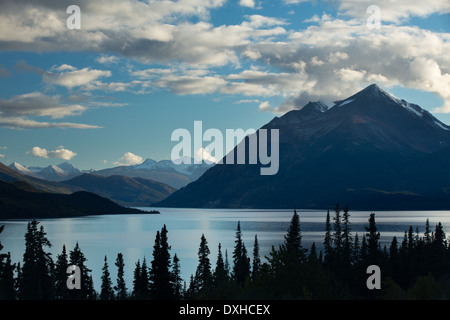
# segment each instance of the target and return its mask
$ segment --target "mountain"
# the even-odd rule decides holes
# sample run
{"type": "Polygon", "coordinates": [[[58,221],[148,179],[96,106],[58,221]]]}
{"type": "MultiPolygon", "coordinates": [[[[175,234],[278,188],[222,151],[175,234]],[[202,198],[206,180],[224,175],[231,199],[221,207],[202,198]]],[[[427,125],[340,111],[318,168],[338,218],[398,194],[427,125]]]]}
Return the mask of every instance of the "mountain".
{"type": "MultiPolygon", "coordinates": [[[[329,109],[323,102],[311,102],[299,110],[293,110],[280,117],[276,117],[261,129],[279,129],[279,172],[274,175],[260,175],[260,165],[249,164],[239,165],[216,165],[204,173],[201,177],[155,205],[160,206],[183,207],[277,208],[332,208],[337,202],[355,209],[373,210],[392,209],[450,209],[450,128],[419,106],[394,97],[375,84],[373,84],[346,99],[337,101],[329,109]]],[[[249,142],[247,138],[241,143],[249,142]]]]}
{"type": "Polygon", "coordinates": [[[133,178],[115,175],[106,177],[85,173],[62,183],[70,186],[82,188],[82,189],[110,199],[123,206],[149,206],[157,202],[162,200],[177,190],[167,185],[153,180],[141,178],[133,178]]]}
{"type": "Polygon", "coordinates": [[[82,171],[76,168],[71,164],[67,162],[62,163],[58,165],[50,165],[46,167],[26,167],[14,161],[9,167],[14,170],[28,176],[50,181],[55,181],[59,182],[61,181],[70,179],[83,173],[82,171]]]}
{"type": "Polygon", "coordinates": [[[176,164],[170,160],[162,160],[158,162],[152,159],[146,159],[143,163],[134,165],[122,166],[95,171],[94,174],[107,177],[108,176],[119,175],[133,178],[136,177],[154,180],[155,181],[161,182],[177,189],[187,185],[191,182],[196,180],[208,169],[213,166],[207,163],[195,164],[191,161],[192,164],[183,164],[185,163],[176,164]]]}
{"type": "Polygon", "coordinates": [[[10,182],[0,181],[0,219],[31,219],[50,218],[73,217],[89,215],[118,214],[129,214],[144,213],[138,209],[124,208],[109,200],[89,192],[80,191],[69,195],[52,193],[36,189],[28,183],[22,181],[10,182]]]}
{"type": "Polygon", "coordinates": [[[14,162],[8,167],[22,174],[35,177],[36,176],[35,173],[30,170],[24,166],[16,162],[14,162]]]}
{"type": "Polygon", "coordinates": [[[18,170],[19,166],[14,169],[11,168],[11,164],[9,167],[0,162],[0,181],[9,182],[23,182],[28,184],[34,188],[45,191],[49,192],[65,194],[70,194],[79,191],[83,190],[80,188],[62,184],[58,182],[44,180],[25,174],[18,170]]]}

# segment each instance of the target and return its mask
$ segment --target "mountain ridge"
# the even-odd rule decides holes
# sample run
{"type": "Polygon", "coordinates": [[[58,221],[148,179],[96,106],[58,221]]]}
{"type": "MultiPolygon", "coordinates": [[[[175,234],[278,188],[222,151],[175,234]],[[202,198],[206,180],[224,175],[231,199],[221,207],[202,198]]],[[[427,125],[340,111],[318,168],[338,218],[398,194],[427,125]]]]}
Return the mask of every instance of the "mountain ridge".
{"type": "Polygon", "coordinates": [[[371,85],[347,98],[336,102],[331,108],[321,108],[322,102],[311,102],[301,109],[291,111],[280,117],[274,119],[261,128],[268,129],[278,129],[280,136],[280,161],[279,172],[273,176],[260,176],[257,165],[218,165],[208,170],[201,178],[176,192],[156,205],[174,207],[278,208],[316,208],[331,207],[338,202],[350,204],[353,208],[368,209],[424,209],[450,209],[450,196],[445,190],[450,190],[450,172],[443,164],[449,159],[438,152],[450,146],[450,128],[423,109],[391,95],[376,85],[371,85]],[[439,168],[427,165],[427,163],[439,163],[439,168]],[[443,176],[436,176],[437,169],[443,176]]]}
{"type": "Polygon", "coordinates": [[[108,176],[119,175],[135,178],[142,178],[154,180],[168,185],[176,189],[180,188],[197,179],[209,168],[213,165],[203,162],[199,165],[194,163],[191,159],[164,160],[156,161],[150,158],[148,158],[139,164],[129,165],[121,165],[109,168],[98,170],[80,170],[68,162],[64,162],[57,165],[50,165],[46,167],[27,167],[16,162],[11,163],[8,167],[18,172],[31,177],[48,181],[61,182],[72,179],[85,173],[90,173],[106,177],[108,176]]]}

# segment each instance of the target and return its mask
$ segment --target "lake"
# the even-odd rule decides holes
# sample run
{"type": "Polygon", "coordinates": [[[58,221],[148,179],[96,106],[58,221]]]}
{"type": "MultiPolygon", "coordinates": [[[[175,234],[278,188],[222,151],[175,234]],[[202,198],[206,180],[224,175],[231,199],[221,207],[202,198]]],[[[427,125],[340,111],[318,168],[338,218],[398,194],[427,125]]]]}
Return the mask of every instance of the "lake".
{"type": "MultiPolygon", "coordinates": [[[[64,243],[68,251],[72,250],[77,242],[88,260],[85,265],[92,270],[95,288],[99,292],[101,281],[101,274],[106,254],[112,281],[116,283],[117,268],[113,265],[119,251],[124,255],[125,265],[125,277],[128,289],[132,290],[133,272],[137,261],[146,257],[148,265],[150,265],[156,232],[165,224],[168,230],[168,239],[171,246],[171,258],[176,253],[180,260],[182,276],[188,285],[190,275],[194,273],[198,262],[197,254],[201,236],[205,235],[211,252],[210,257],[213,268],[216,262],[218,243],[222,244],[222,253],[228,252],[228,258],[231,266],[237,224],[240,220],[242,234],[249,256],[252,256],[254,238],[257,233],[262,258],[270,252],[272,245],[277,246],[282,243],[293,214],[293,210],[212,209],[154,208],[140,208],[146,210],[159,210],[162,214],[118,215],[86,216],[86,217],[38,220],[43,225],[52,246],[49,250],[56,261],[56,255],[61,253],[64,243]]],[[[433,232],[436,223],[441,222],[446,233],[450,233],[450,211],[383,211],[375,213],[376,223],[381,235],[381,243],[388,246],[395,235],[400,243],[405,231],[411,225],[423,234],[427,217],[433,232]]],[[[22,262],[25,245],[24,237],[28,220],[8,220],[0,221],[0,225],[5,225],[5,229],[0,235],[0,240],[4,248],[2,252],[11,252],[13,263],[22,262]]],[[[303,246],[309,249],[313,241],[321,249],[324,236],[326,210],[297,210],[300,218],[303,246]]],[[[353,234],[358,233],[360,241],[368,223],[370,211],[350,211],[350,220],[353,234]]],[[[334,217],[334,211],[330,211],[330,216],[334,217]]]]}

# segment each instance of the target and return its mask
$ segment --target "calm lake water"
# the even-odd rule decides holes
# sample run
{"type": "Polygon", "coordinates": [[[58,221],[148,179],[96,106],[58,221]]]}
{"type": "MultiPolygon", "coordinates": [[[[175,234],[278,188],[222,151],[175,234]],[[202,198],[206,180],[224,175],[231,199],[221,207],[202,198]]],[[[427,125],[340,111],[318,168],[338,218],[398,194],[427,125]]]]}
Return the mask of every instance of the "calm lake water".
{"type": "MultiPolygon", "coordinates": [[[[228,258],[231,265],[237,224],[240,220],[243,239],[251,258],[255,234],[257,234],[262,258],[270,252],[272,245],[277,246],[282,243],[293,214],[293,210],[200,209],[160,208],[140,208],[150,210],[157,209],[162,213],[158,215],[110,215],[55,219],[44,219],[40,220],[52,245],[49,250],[55,260],[65,244],[68,251],[72,250],[77,242],[88,260],[86,264],[92,271],[95,286],[98,291],[101,283],[101,274],[106,254],[112,279],[115,285],[117,270],[114,263],[119,251],[125,256],[125,275],[128,289],[132,289],[133,273],[136,262],[146,257],[148,265],[150,265],[156,232],[166,225],[172,258],[175,252],[180,259],[182,277],[188,284],[190,275],[194,273],[197,265],[197,253],[202,233],[206,237],[211,253],[210,257],[213,267],[216,261],[218,244],[221,243],[223,255],[228,250],[228,258]]],[[[388,246],[395,235],[400,243],[405,231],[411,225],[423,233],[427,217],[432,228],[440,221],[447,235],[450,231],[450,211],[384,211],[375,213],[376,223],[381,235],[381,243],[388,246]]],[[[324,233],[326,210],[297,210],[300,218],[303,246],[308,249],[314,241],[319,251],[322,247],[324,233]]],[[[0,235],[0,241],[4,247],[3,252],[11,252],[13,262],[22,262],[25,245],[24,237],[28,220],[8,220],[0,221],[0,225],[5,225],[5,229],[0,235]]],[[[350,211],[353,236],[356,232],[361,240],[371,212],[365,211],[350,211]]],[[[335,213],[330,211],[330,217],[335,213]]]]}

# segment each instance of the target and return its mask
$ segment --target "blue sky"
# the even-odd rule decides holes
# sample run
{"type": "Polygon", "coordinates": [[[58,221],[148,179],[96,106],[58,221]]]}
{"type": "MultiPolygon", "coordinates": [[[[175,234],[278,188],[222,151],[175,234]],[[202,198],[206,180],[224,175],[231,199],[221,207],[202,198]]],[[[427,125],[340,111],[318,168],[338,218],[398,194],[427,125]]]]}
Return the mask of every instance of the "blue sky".
{"type": "Polygon", "coordinates": [[[293,109],[299,109],[309,101],[321,100],[327,103],[344,98],[373,83],[377,83],[396,96],[420,105],[446,124],[450,123],[450,3],[446,1],[358,1],[346,0],[312,1],[282,0],[262,1],[252,0],[108,1],[2,1],[0,6],[0,161],[6,164],[16,161],[26,166],[44,166],[68,161],[81,169],[100,169],[120,164],[133,164],[150,157],[156,160],[169,159],[171,150],[176,143],[170,140],[172,131],[178,128],[193,130],[194,120],[203,120],[203,128],[234,129],[258,128],[273,118],[293,109]],[[81,30],[68,30],[66,7],[74,4],[80,6],[81,30]],[[370,5],[377,5],[380,10],[380,29],[368,29],[367,20],[372,14],[366,11],[370,5]],[[127,152],[135,157],[123,157],[127,152]]]}

